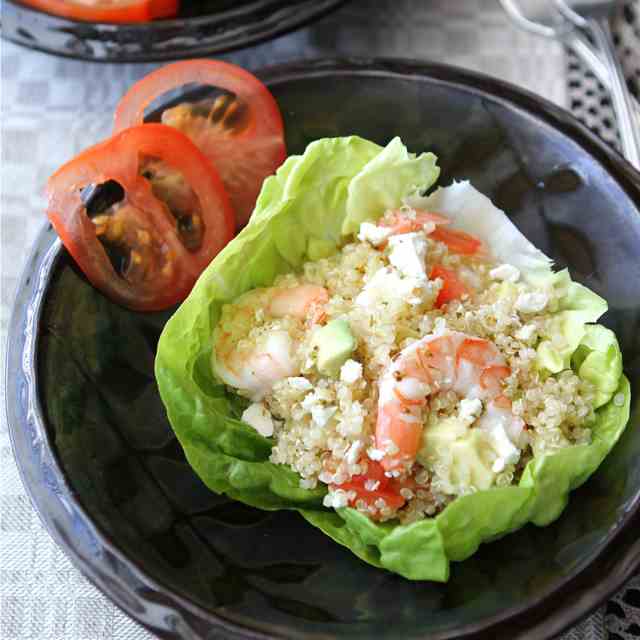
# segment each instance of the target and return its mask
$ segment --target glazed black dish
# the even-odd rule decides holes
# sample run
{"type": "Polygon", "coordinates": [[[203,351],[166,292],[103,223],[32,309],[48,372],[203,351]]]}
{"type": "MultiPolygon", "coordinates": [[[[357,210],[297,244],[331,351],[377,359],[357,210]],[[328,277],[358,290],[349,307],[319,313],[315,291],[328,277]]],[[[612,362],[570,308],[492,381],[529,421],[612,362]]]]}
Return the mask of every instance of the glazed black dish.
{"type": "Polygon", "coordinates": [[[449,583],[412,582],[367,565],[291,512],[263,512],[209,492],[188,466],[167,421],[152,374],[157,339],[170,312],[144,315],[119,308],[90,286],[48,227],[40,236],[18,290],[9,343],[7,378],[8,416],[15,453],[25,483],[47,528],[77,566],[123,610],[164,638],[471,638],[535,640],[552,637],[585,615],[627,580],[640,563],[639,525],[640,449],[638,313],[640,309],[640,177],[622,160],[566,113],[541,99],[493,79],[449,67],[408,61],[343,60],[306,62],[270,68],[259,73],[278,100],[285,120],[289,153],[300,153],[312,139],[355,133],[383,144],[398,134],[413,151],[434,150],[443,169],[441,184],[466,177],[510,214],[519,228],[560,266],[569,266],[574,277],[607,299],[611,308],[603,320],[619,337],[633,396],[631,421],[623,437],[595,475],[573,495],[562,518],[544,529],[530,526],[488,545],[464,563],[453,563],[449,583]]]}
{"type": "Polygon", "coordinates": [[[167,19],[141,24],[107,24],[80,22],[56,16],[27,7],[16,0],[5,0],[2,10],[2,36],[16,43],[45,52],[80,59],[113,62],[137,62],[167,60],[217,54],[256,44],[286,33],[317,19],[342,4],[345,0],[186,0],[182,2],[179,15],[174,19],[167,19]]]}

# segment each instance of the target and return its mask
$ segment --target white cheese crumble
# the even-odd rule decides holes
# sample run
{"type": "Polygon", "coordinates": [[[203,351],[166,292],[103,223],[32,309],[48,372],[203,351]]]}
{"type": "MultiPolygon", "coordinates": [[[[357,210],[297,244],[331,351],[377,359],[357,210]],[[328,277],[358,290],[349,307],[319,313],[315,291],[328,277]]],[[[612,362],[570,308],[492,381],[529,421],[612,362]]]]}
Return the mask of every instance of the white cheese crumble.
{"type": "Polygon", "coordinates": [[[274,431],[274,422],[271,414],[263,402],[257,402],[251,404],[242,414],[241,419],[255,429],[260,434],[266,437],[272,436],[274,431]]]}
{"type": "Polygon", "coordinates": [[[543,292],[528,292],[519,294],[515,304],[516,311],[517,310],[524,313],[538,313],[545,309],[549,301],[548,295],[543,292]]]}
{"type": "Polygon", "coordinates": [[[524,342],[528,342],[535,334],[538,328],[533,324],[525,324],[516,331],[514,335],[515,335],[516,339],[520,340],[524,342]]]}
{"type": "Polygon", "coordinates": [[[324,496],[323,501],[323,506],[336,509],[341,508],[347,506],[349,501],[347,493],[343,490],[337,489],[336,491],[328,493],[324,496]]]}
{"type": "Polygon", "coordinates": [[[362,364],[349,358],[342,366],[340,370],[340,379],[344,384],[350,385],[354,383],[362,377],[363,369],[362,364]]]}
{"type": "Polygon", "coordinates": [[[466,425],[464,426],[470,426],[478,417],[482,413],[483,407],[482,401],[478,398],[464,398],[460,401],[458,419],[466,425]]]}
{"type": "Polygon", "coordinates": [[[389,239],[389,245],[390,251],[389,258],[389,262],[401,272],[405,276],[419,280],[423,280],[427,278],[425,271],[425,263],[427,251],[427,243],[422,233],[407,233],[394,236],[389,239]]]}
{"type": "Polygon", "coordinates": [[[368,457],[372,460],[374,461],[378,461],[382,460],[385,456],[385,453],[381,450],[374,448],[369,448],[367,452],[368,457]]]}
{"type": "Polygon", "coordinates": [[[324,407],[320,405],[315,405],[311,407],[311,415],[313,423],[319,427],[324,427],[335,413],[336,413],[337,409],[336,407],[324,407]]]}
{"type": "Polygon", "coordinates": [[[517,282],[520,277],[520,272],[518,268],[509,264],[502,264],[489,271],[489,275],[492,279],[496,280],[512,282],[517,282]]]}
{"type": "Polygon", "coordinates": [[[345,456],[348,464],[351,465],[358,463],[363,446],[363,442],[358,440],[352,443],[349,448],[345,456]]]}
{"type": "Polygon", "coordinates": [[[514,419],[510,412],[505,412],[494,407],[490,404],[477,422],[475,426],[483,431],[497,456],[492,468],[495,473],[500,473],[507,465],[514,464],[520,459],[520,449],[513,443],[517,438],[522,427],[522,422],[514,419]]]}
{"type": "Polygon", "coordinates": [[[355,299],[355,303],[362,307],[369,307],[373,313],[379,311],[378,307],[382,303],[387,303],[395,301],[402,302],[420,285],[414,278],[402,278],[398,271],[384,266],[375,273],[355,299]]]}
{"type": "Polygon", "coordinates": [[[397,391],[405,398],[409,400],[424,400],[431,391],[430,386],[416,378],[406,377],[399,381],[396,385],[397,391]]]}
{"type": "Polygon", "coordinates": [[[381,227],[368,222],[364,222],[360,225],[360,229],[358,235],[358,239],[363,242],[367,241],[374,246],[378,247],[383,244],[391,234],[392,230],[386,227],[381,227]]]}
{"type": "Polygon", "coordinates": [[[436,228],[436,224],[432,221],[428,221],[423,224],[423,229],[425,234],[428,235],[432,233],[436,228]]]}
{"type": "Polygon", "coordinates": [[[614,396],[613,401],[614,405],[620,407],[624,405],[625,401],[625,399],[624,394],[620,393],[619,393],[614,396]]]}
{"type": "Polygon", "coordinates": [[[313,386],[310,381],[303,377],[289,377],[286,382],[296,391],[302,392],[312,390],[313,386]]]}

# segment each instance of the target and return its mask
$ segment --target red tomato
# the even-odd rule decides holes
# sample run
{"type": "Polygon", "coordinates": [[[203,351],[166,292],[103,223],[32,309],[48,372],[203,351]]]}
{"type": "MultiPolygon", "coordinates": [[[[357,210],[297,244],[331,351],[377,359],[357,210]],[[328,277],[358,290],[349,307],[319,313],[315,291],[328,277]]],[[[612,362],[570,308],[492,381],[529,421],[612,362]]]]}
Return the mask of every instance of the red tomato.
{"type": "Polygon", "coordinates": [[[482,242],[473,236],[462,231],[437,226],[435,230],[430,234],[430,238],[434,239],[447,245],[448,249],[454,253],[465,255],[472,255],[480,251],[482,247],[482,242]]]}
{"type": "Polygon", "coordinates": [[[211,161],[221,176],[235,210],[237,227],[241,227],[248,221],[265,178],[273,173],[286,158],[282,118],[275,99],[264,85],[250,73],[234,65],[222,61],[204,60],[190,60],[167,65],[153,72],[134,85],[120,101],[115,113],[115,132],[143,121],[145,108],[155,99],[167,92],[189,83],[213,86],[230,93],[220,96],[214,101],[192,104],[185,103],[165,111],[162,116],[163,123],[176,127],[191,139],[211,161]]]}
{"type": "Polygon", "coordinates": [[[362,500],[368,505],[373,505],[377,499],[381,498],[393,509],[399,509],[405,504],[406,500],[400,493],[401,486],[398,480],[387,477],[381,464],[367,459],[367,472],[363,475],[353,476],[350,481],[338,486],[345,491],[353,491],[357,494],[353,504],[358,500],[362,500]],[[365,486],[368,481],[378,482],[378,486],[374,489],[369,491],[365,486]]]}
{"type": "Polygon", "coordinates": [[[200,273],[233,236],[233,214],[228,197],[215,170],[193,143],[175,129],[159,124],[147,124],[131,128],[85,151],[59,169],[49,180],[47,186],[48,203],[47,214],[66,247],[90,281],[110,297],[123,305],[136,310],[156,310],[168,307],[185,298],[200,273]],[[95,185],[108,185],[119,190],[119,197],[101,205],[84,205],[82,190],[95,185]]]}
{"type": "Polygon", "coordinates": [[[454,271],[446,268],[441,265],[434,265],[431,270],[429,278],[431,279],[440,278],[444,282],[436,300],[435,306],[439,308],[451,301],[460,298],[469,292],[464,284],[457,276],[454,271]]]}
{"type": "Polygon", "coordinates": [[[179,12],[179,0],[122,0],[118,1],[108,0],[93,0],[93,2],[82,2],[78,0],[20,0],[25,4],[42,11],[63,17],[87,22],[122,23],[134,23],[147,22],[155,19],[173,17],[179,12]]]}

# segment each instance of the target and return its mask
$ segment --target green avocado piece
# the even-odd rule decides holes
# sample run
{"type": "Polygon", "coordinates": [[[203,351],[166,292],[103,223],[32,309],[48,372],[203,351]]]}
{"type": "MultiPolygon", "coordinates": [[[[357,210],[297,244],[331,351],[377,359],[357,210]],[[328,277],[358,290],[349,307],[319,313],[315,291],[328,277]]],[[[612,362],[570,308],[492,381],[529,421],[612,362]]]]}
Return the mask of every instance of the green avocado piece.
{"type": "Polygon", "coordinates": [[[453,443],[451,452],[452,458],[451,480],[453,484],[460,486],[472,486],[479,490],[487,489],[491,487],[495,479],[495,475],[487,458],[489,446],[486,440],[478,430],[472,430],[463,438],[453,443]]]}
{"type": "Polygon", "coordinates": [[[425,425],[421,449],[416,457],[420,463],[440,477],[443,482],[453,488],[472,486],[479,490],[489,488],[494,482],[495,474],[492,470],[492,449],[484,433],[477,429],[470,428],[455,415],[425,425]]]}
{"type": "Polygon", "coordinates": [[[313,340],[313,344],[317,349],[317,367],[321,374],[333,377],[337,375],[341,366],[349,358],[356,348],[356,341],[352,333],[348,322],[342,319],[338,319],[330,322],[326,325],[315,332],[313,340]]]}

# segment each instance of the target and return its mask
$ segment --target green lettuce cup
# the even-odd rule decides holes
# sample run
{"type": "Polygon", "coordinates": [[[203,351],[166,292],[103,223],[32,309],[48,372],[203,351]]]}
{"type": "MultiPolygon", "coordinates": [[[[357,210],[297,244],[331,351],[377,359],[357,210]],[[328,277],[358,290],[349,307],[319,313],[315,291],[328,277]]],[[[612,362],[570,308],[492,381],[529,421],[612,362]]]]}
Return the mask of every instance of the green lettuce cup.
{"type": "Polygon", "coordinates": [[[468,559],[482,542],[493,540],[532,522],[543,527],[558,517],[568,502],[568,493],[587,480],[619,439],[629,417],[630,387],[622,372],[622,356],[614,333],[595,323],[607,308],[606,302],[582,285],[572,282],[567,271],[552,272],[550,259],[533,246],[498,208],[466,182],[459,182],[424,197],[420,195],[433,186],[440,174],[434,154],[411,155],[398,138],[383,147],[357,137],[316,140],[301,156],[292,156],[264,184],[250,223],[208,266],[187,298],[166,325],[159,341],[155,370],[160,392],[170,421],[191,466],[210,489],[263,510],[295,509],[310,523],[368,563],[414,580],[448,581],[450,562],[468,559]],[[352,508],[330,509],[321,506],[326,488],[302,489],[299,476],[286,466],[273,464],[269,459],[273,443],[239,419],[247,402],[227,389],[214,375],[211,364],[213,334],[224,306],[251,289],[272,285],[277,276],[300,269],[304,262],[334,254],[364,221],[374,221],[388,210],[407,202],[445,215],[458,227],[480,238],[498,260],[518,267],[524,279],[534,284],[565,287],[567,294],[552,321],[559,340],[544,340],[537,346],[537,365],[551,374],[569,368],[596,387],[592,441],[535,457],[528,463],[517,485],[480,491],[456,498],[437,516],[407,525],[391,522],[377,523],[352,508]]]}

